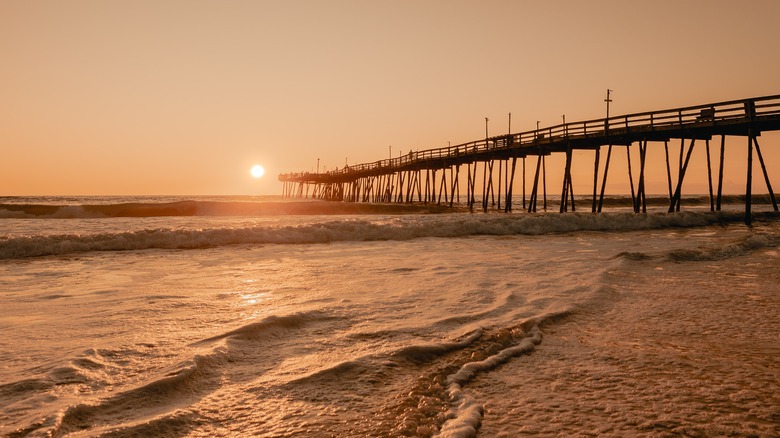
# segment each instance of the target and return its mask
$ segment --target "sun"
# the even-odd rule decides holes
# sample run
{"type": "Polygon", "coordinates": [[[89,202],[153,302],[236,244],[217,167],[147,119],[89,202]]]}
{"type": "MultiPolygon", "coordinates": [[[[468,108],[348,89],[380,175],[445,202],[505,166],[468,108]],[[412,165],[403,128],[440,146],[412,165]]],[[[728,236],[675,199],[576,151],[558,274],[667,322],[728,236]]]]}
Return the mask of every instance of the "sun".
{"type": "Polygon", "coordinates": [[[254,178],[259,178],[263,177],[265,173],[265,169],[262,165],[256,164],[251,168],[250,173],[254,178]]]}

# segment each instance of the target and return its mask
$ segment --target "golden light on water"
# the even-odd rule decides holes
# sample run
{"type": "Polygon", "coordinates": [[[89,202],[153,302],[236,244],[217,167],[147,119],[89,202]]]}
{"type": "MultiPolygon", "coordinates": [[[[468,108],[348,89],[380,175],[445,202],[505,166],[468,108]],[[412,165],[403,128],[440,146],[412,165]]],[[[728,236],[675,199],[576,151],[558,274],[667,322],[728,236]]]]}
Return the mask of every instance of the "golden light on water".
{"type": "Polygon", "coordinates": [[[263,177],[265,173],[265,169],[262,165],[256,164],[251,168],[250,173],[254,178],[259,178],[263,177]]]}

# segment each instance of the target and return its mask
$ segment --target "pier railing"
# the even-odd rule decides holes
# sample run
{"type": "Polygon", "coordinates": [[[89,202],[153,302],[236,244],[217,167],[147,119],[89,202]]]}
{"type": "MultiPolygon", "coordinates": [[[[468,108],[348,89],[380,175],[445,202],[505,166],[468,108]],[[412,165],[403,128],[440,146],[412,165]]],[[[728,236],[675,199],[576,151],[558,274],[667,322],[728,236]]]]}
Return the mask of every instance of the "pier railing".
{"type": "Polygon", "coordinates": [[[780,94],[756,98],[737,100],[657,111],[637,113],[561,124],[530,131],[491,137],[451,146],[415,151],[397,157],[349,166],[319,174],[308,172],[279,174],[280,181],[298,181],[327,179],[350,175],[380,173],[435,161],[485,155],[499,151],[518,150],[533,155],[544,152],[536,152],[540,147],[558,142],[575,142],[589,139],[597,143],[608,144],[611,138],[631,134],[661,133],[671,130],[677,131],[689,129],[713,129],[722,125],[758,122],[767,119],[780,120],[780,94]]]}

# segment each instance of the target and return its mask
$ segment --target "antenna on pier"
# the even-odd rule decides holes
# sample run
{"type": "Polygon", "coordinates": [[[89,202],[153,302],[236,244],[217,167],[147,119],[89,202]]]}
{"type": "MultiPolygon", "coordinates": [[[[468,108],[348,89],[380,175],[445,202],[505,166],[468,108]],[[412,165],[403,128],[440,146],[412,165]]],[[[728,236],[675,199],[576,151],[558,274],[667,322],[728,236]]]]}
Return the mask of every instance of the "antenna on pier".
{"type": "Polygon", "coordinates": [[[605,100],[606,104],[606,111],[605,128],[605,132],[609,132],[609,105],[612,100],[610,99],[610,95],[613,90],[609,89],[607,89],[607,96],[605,100]]]}

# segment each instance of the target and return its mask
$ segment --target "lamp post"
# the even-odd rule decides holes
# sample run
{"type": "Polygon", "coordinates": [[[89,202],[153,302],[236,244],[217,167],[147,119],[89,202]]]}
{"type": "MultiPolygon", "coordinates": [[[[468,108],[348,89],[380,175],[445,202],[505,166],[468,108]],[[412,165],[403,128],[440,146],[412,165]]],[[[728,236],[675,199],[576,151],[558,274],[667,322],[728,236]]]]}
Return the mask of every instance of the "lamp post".
{"type": "Polygon", "coordinates": [[[606,113],[605,128],[608,132],[608,127],[609,123],[608,118],[609,120],[609,105],[612,100],[610,99],[610,95],[613,90],[609,89],[607,89],[607,96],[605,100],[606,104],[606,113]]]}
{"type": "Polygon", "coordinates": [[[320,158],[317,158],[317,174],[319,174],[320,162],[320,158]]]}

